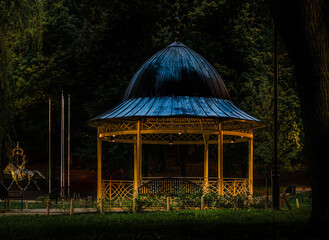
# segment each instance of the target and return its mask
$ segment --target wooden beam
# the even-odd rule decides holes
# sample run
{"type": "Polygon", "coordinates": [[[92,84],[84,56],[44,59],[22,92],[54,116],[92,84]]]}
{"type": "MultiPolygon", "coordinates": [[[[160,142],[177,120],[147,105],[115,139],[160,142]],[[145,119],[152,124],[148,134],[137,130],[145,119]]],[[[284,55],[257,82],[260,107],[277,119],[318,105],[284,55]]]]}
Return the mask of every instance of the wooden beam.
{"type": "Polygon", "coordinates": [[[138,131],[134,130],[129,130],[125,131],[115,131],[103,133],[100,133],[100,137],[102,138],[107,137],[113,137],[114,134],[114,136],[121,135],[136,135],[138,131]]]}
{"type": "Polygon", "coordinates": [[[178,133],[187,134],[216,134],[219,132],[214,129],[215,130],[204,130],[200,128],[201,129],[178,129],[176,128],[172,129],[166,128],[168,129],[151,129],[141,130],[141,134],[180,134],[178,133]]]}
{"type": "MultiPolygon", "coordinates": [[[[158,140],[154,141],[150,140],[142,140],[142,144],[150,144],[167,145],[200,145],[204,144],[204,141],[203,140],[191,141],[172,141],[172,144],[167,140],[158,140]]],[[[135,144],[136,142],[136,140],[130,139],[124,139],[116,138],[115,141],[117,143],[126,143],[135,144]]],[[[242,138],[240,139],[236,139],[234,143],[239,143],[246,142],[249,140],[246,138],[242,138]]],[[[208,145],[216,144],[217,145],[218,144],[218,140],[216,139],[212,140],[208,140],[208,145]]],[[[232,143],[231,140],[227,139],[228,140],[223,140],[224,145],[225,144],[229,144],[232,143]]],[[[103,141],[113,142],[112,139],[106,138],[103,139],[103,141]]]]}
{"type": "MultiPolygon", "coordinates": [[[[167,129],[147,130],[143,130],[141,129],[139,133],[142,134],[181,134],[179,133],[186,134],[194,134],[217,135],[220,133],[216,130],[201,130],[203,129],[198,130],[194,130],[174,129],[167,129]]],[[[99,134],[100,138],[113,137],[113,136],[126,135],[136,135],[138,134],[138,130],[127,130],[125,131],[120,131],[104,132],[99,134]]],[[[225,135],[236,136],[248,138],[253,138],[253,134],[239,131],[222,131],[222,134],[225,135]]]]}
{"type": "Polygon", "coordinates": [[[239,136],[241,137],[241,136],[249,138],[253,138],[253,134],[248,133],[244,132],[236,131],[222,131],[223,133],[223,135],[239,136]]]}
{"type": "Polygon", "coordinates": [[[97,201],[99,205],[100,205],[102,197],[102,189],[101,185],[102,177],[102,141],[100,137],[99,136],[99,129],[98,127],[97,142],[97,201]]]}

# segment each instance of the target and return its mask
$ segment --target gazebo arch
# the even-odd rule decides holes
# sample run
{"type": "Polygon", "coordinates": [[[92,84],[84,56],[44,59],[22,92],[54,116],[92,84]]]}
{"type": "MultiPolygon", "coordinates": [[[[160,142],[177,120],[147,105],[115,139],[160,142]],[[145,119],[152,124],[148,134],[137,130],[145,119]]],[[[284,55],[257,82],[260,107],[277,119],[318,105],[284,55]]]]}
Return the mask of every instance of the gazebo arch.
{"type": "Polygon", "coordinates": [[[134,75],[126,91],[123,101],[115,107],[104,113],[90,120],[90,125],[97,128],[97,159],[98,163],[97,178],[97,199],[108,198],[112,200],[116,199],[131,198],[138,195],[138,188],[143,184],[151,180],[142,177],[142,144],[202,144],[204,148],[204,176],[197,179],[189,179],[199,185],[206,191],[215,191],[222,195],[253,194],[253,130],[265,126],[262,122],[239,109],[231,102],[228,92],[222,79],[212,65],[201,56],[180,42],[174,42],[154,55],[144,63],[134,75]],[[102,180],[102,141],[115,142],[134,144],[134,181],[112,181],[102,180]],[[226,179],[223,175],[223,144],[233,142],[248,142],[248,178],[232,179],[226,179]],[[218,144],[218,175],[215,179],[209,178],[208,169],[208,162],[209,144],[218,144]],[[230,136],[235,139],[224,139],[224,136],[230,136]],[[120,194],[115,196],[115,192],[120,194]]]}

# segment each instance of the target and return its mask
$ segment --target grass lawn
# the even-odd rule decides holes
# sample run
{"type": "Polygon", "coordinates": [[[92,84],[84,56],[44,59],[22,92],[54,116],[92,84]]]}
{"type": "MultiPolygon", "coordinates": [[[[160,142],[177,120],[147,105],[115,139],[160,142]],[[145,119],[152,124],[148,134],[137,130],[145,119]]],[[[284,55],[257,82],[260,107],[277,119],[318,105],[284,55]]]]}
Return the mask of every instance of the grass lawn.
{"type": "Polygon", "coordinates": [[[38,215],[31,215],[9,216],[0,215],[0,239],[314,239],[310,233],[308,225],[308,219],[310,212],[310,207],[302,207],[291,211],[254,210],[243,209],[239,210],[229,209],[197,211],[195,210],[185,210],[169,212],[147,212],[135,214],[129,213],[110,213],[102,215],[98,214],[83,214],[71,216],[65,215],[42,216],[38,215]]]}

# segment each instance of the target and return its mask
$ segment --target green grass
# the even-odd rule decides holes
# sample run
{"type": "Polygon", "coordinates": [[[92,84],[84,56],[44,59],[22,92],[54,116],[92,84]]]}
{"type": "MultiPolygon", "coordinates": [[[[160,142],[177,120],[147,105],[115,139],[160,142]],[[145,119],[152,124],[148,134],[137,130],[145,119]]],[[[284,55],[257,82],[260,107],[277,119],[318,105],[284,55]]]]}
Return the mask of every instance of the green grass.
{"type": "Polygon", "coordinates": [[[239,210],[228,209],[199,211],[185,210],[169,212],[150,212],[135,214],[130,213],[92,214],[85,214],[70,216],[66,215],[48,216],[33,215],[19,216],[8,216],[0,215],[0,239],[208,239],[313,239],[306,236],[311,236],[309,231],[308,222],[310,211],[310,207],[303,207],[290,211],[254,210],[243,209],[239,210]]]}

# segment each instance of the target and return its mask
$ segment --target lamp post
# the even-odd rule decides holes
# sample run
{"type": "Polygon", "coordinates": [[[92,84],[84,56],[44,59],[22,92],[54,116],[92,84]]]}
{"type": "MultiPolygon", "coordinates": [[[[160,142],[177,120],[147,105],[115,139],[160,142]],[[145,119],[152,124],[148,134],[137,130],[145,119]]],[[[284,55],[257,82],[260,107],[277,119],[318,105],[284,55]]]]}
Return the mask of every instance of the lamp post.
{"type": "Polygon", "coordinates": [[[277,30],[275,26],[274,29],[274,164],[272,172],[272,193],[273,209],[275,210],[279,210],[280,208],[280,203],[279,201],[280,197],[279,180],[278,159],[278,49],[277,34],[277,30]]]}
{"type": "Polygon", "coordinates": [[[65,196],[65,151],[64,138],[65,140],[64,131],[64,123],[64,102],[64,94],[62,90],[61,101],[61,180],[60,191],[60,195],[63,199],[65,196]]]}
{"type": "Polygon", "coordinates": [[[52,189],[51,183],[52,177],[52,171],[51,164],[52,166],[51,157],[51,98],[49,98],[49,130],[48,128],[49,132],[49,138],[48,142],[49,146],[47,147],[49,147],[48,151],[49,155],[48,170],[49,184],[49,188],[48,190],[50,194],[52,189]]]}

